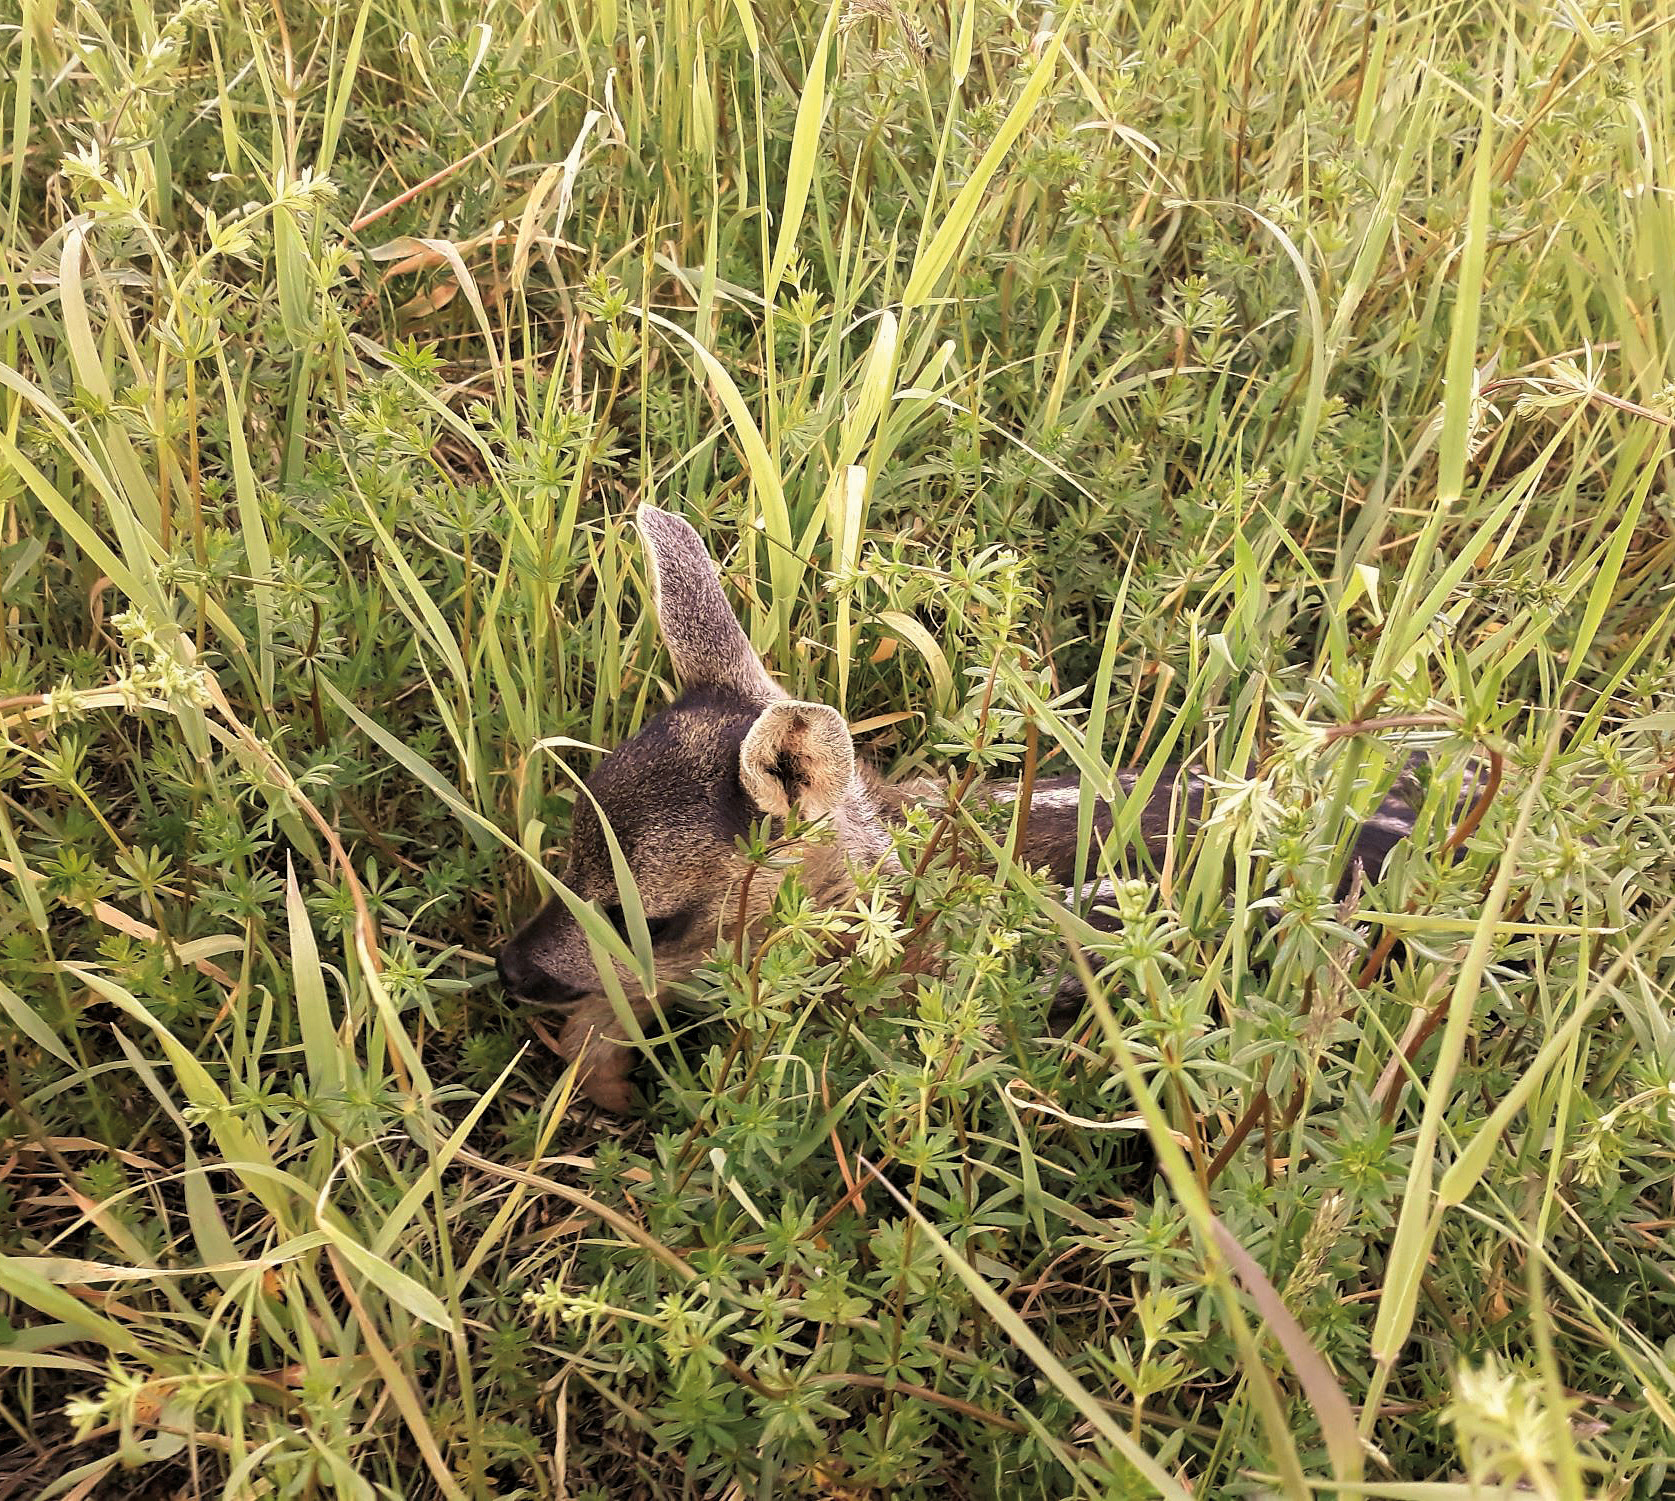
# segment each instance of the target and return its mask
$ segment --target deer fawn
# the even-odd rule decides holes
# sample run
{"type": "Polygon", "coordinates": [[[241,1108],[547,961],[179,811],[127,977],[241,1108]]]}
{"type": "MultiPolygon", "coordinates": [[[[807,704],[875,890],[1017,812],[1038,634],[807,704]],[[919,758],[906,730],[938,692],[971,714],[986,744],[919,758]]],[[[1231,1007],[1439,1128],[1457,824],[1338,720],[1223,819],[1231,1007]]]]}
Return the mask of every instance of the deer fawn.
{"type": "MultiPolygon", "coordinates": [[[[660,986],[687,978],[714,949],[719,934],[740,919],[759,927],[771,909],[779,877],[761,871],[748,884],[740,840],[761,818],[830,821],[836,838],[793,846],[788,861],[816,902],[840,906],[854,894],[854,872],[890,857],[889,824],[920,791],[889,787],[858,761],[848,727],[834,708],[787,697],[768,674],[724,598],[717,571],[698,534],[683,518],[644,504],[637,513],[655,615],[673,665],[680,697],[598,765],[576,802],[564,881],[577,897],[597,905],[622,935],[626,927],[600,811],[608,821],[641,895],[660,986]]],[[[516,998],[568,1011],[558,1044],[565,1058],[581,1060],[580,1087],[594,1103],[616,1113],[629,1108],[631,1051],[581,926],[562,902],[554,898],[512,934],[497,959],[502,984],[516,998]]],[[[1040,779],[1033,788],[1022,860],[1067,882],[1074,866],[1079,792],[1075,778],[1040,779]]],[[[1170,767],[1141,814],[1141,839],[1157,859],[1180,818],[1194,823],[1203,804],[1204,780],[1193,770],[1170,767]]],[[[1374,873],[1414,822],[1408,803],[1393,794],[1361,827],[1352,855],[1374,873]]],[[[641,1021],[653,1012],[636,975],[618,964],[623,991],[641,1021]]],[[[1102,801],[1096,809],[1096,834],[1110,833],[1111,813],[1102,801]]]]}

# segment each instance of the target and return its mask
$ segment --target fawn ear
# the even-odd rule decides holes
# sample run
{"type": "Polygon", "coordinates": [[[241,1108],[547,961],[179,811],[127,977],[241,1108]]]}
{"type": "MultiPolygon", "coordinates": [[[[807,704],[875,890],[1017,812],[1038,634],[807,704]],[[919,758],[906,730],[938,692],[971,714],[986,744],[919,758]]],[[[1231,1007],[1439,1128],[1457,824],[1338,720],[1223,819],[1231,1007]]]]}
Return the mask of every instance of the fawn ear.
{"type": "Polygon", "coordinates": [[[654,611],[681,689],[709,687],[730,691],[758,703],[783,697],[782,690],[771,680],[723,595],[717,571],[698,533],[684,519],[645,503],[637,510],[637,521],[643,542],[654,611]]]}
{"type": "Polygon", "coordinates": [[[787,699],[765,707],[747,733],[740,751],[740,779],[747,794],[763,812],[783,816],[794,807],[804,818],[821,819],[833,810],[853,780],[855,769],[854,744],[842,716],[827,706],[787,699]]]}

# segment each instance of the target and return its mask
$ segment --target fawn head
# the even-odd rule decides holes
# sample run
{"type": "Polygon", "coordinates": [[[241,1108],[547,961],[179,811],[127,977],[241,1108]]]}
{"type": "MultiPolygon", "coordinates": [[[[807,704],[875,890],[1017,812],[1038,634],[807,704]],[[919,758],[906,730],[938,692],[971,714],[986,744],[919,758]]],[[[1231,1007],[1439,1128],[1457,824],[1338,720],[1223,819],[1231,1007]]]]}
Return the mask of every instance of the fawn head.
{"type": "MultiPolygon", "coordinates": [[[[645,505],[637,513],[653,610],[672,661],[679,697],[594,769],[576,802],[563,882],[625,933],[621,900],[600,814],[608,821],[641,895],[660,985],[689,976],[740,916],[752,922],[770,907],[778,880],[763,873],[748,883],[737,840],[764,816],[835,821],[838,836],[830,859],[804,861],[805,878],[815,885],[841,883],[848,868],[843,856],[883,852],[877,817],[857,769],[852,738],[841,716],[830,707],[791,699],[772,681],[723,596],[717,571],[694,528],[676,515],[645,505]]],[[[530,1002],[577,1007],[595,1030],[609,1037],[608,1013],[589,1000],[603,995],[601,979],[582,929],[565,904],[554,898],[511,935],[497,964],[507,991],[530,1002]]],[[[573,1057],[586,1039],[561,1037],[561,1050],[573,1057]]],[[[621,970],[625,995],[636,998],[640,981],[621,970]]]]}

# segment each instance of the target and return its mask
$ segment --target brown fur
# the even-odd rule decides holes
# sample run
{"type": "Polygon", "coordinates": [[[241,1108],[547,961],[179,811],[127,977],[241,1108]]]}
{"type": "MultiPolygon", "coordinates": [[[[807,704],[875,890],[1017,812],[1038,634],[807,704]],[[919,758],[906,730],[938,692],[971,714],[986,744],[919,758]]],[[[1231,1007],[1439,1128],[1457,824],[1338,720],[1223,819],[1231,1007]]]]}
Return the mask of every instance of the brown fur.
{"type": "MultiPolygon", "coordinates": [[[[793,865],[816,902],[838,906],[854,895],[854,872],[888,857],[888,826],[908,803],[930,795],[928,787],[887,788],[857,761],[843,720],[828,707],[790,700],[770,678],[725,601],[715,569],[697,533],[678,517],[644,505],[638,513],[655,611],[674,666],[681,697],[603,761],[585,783],[588,795],[578,800],[563,881],[578,898],[596,904],[626,934],[610,853],[598,813],[607,819],[632,873],[646,915],[660,988],[686,979],[739,924],[758,929],[771,908],[784,869],[793,865]],[[750,871],[738,843],[763,816],[782,817],[794,806],[803,818],[830,822],[832,837],[792,846],[779,875],[750,871]]],[[[581,1062],[581,1088],[597,1105],[621,1113],[632,1101],[628,1073],[633,1054],[580,925],[562,901],[550,901],[503,946],[498,965],[505,988],[524,1000],[564,1007],[568,1016],[557,1043],[563,1055],[581,1062]]],[[[1046,779],[1033,787],[1024,860],[1063,881],[1072,879],[1078,814],[1074,779],[1046,779]]],[[[1141,813],[1141,840],[1158,860],[1174,832],[1197,822],[1205,786],[1195,771],[1170,767],[1141,813]]],[[[1356,853],[1378,865],[1403,830],[1405,806],[1391,800],[1368,823],[1356,853]]],[[[616,975],[638,1022],[654,1011],[634,972],[618,964],[616,975]]],[[[1108,807],[1096,804],[1095,833],[1106,836],[1113,825],[1108,807]]]]}

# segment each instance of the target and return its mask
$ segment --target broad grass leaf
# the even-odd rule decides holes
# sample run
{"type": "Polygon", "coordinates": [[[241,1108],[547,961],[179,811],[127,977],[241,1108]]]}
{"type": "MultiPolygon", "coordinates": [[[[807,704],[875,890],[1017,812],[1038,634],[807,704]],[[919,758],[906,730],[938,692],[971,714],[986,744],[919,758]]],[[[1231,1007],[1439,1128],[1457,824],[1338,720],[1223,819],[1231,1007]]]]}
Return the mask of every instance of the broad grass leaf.
{"type": "MultiPolygon", "coordinates": [[[[796,248],[811,184],[820,155],[820,131],[825,112],[826,78],[830,49],[844,0],[832,0],[807,67],[791,139],[790,152],[780,209],[775,249],[762,293],[765,302],[772,303],[796,248]]],[[[748,10],[748,0],[734,0],[741,10],[748,10]]]]}
{"type": "Polygon", "coordinates": [[[38,1046],[68,1065],[75,1067],[75,1061],[54,1032],[34,1009],[4,982],[0,980],[0,1010],[15,1027],[38,1046]]]}
{"type": "Polygon", "coordinates": [[[21,1264],[12,1256],[0,1256],[0,1291],[76,1330],[80,1336],[102,1344],[114,1352],[151,1363],[160,1352],[151,1352],[134,1331],[96,1311],[80,1299],[56,1286],[36,1271],[21,1264]]]}
{"type": "Polygon", "coordinates": [[[310,918],[298,886],[293,863],[286,858],[286,905],[294,995],[311,1089],[316,1095],[328,1095],[343,1088],[344,1074],[339,1054],[340,1044],[330,1015],[330,1006],[310,918]]]}
{"type": "Polygon", "coordinates": [[[924,660],[931,674],[935,704],[939,712],[946,713],[952,709],[955,699],[953,675],[945,653],[926,627],[916,619],[900,611],[881,611],[877,617],[881,626],[916,649],[924,660]]]}
{"type": "Polygon", "coordinates": [[[421,1320],[449,1333],[457,1331],[455,1323],[440,1299],[427,1288],[363,1246],[349,1234],[332,1223],[329,1217],[323,1216],[318,1221],[321,1232],[357,1272],[388,1298],[421,1320]]]}
{"type": "Polygon", "coordinates": [[[745,458],[753,492],[761,505],[767,540],[772,611],[782,652],[788,652],[790,611],[802,584],[804,563],[794,550],[791,517],[778,467],[736,382],[717,357],[686,329],[657,313],[643,309],[643,318],[675,337],[694,352],[728,416],[745,458]]]}
{"type": "Polygon", "coordinates": [[[1062,28],[1055,32],[1017,99],[972,173],[950,205],[943,220],[915,264],[901,298],[904,312],[925,304],[969,237],[987,192],[1008,152],[1024,129],[1054,78],[1065,35],[1062,28]]]}

